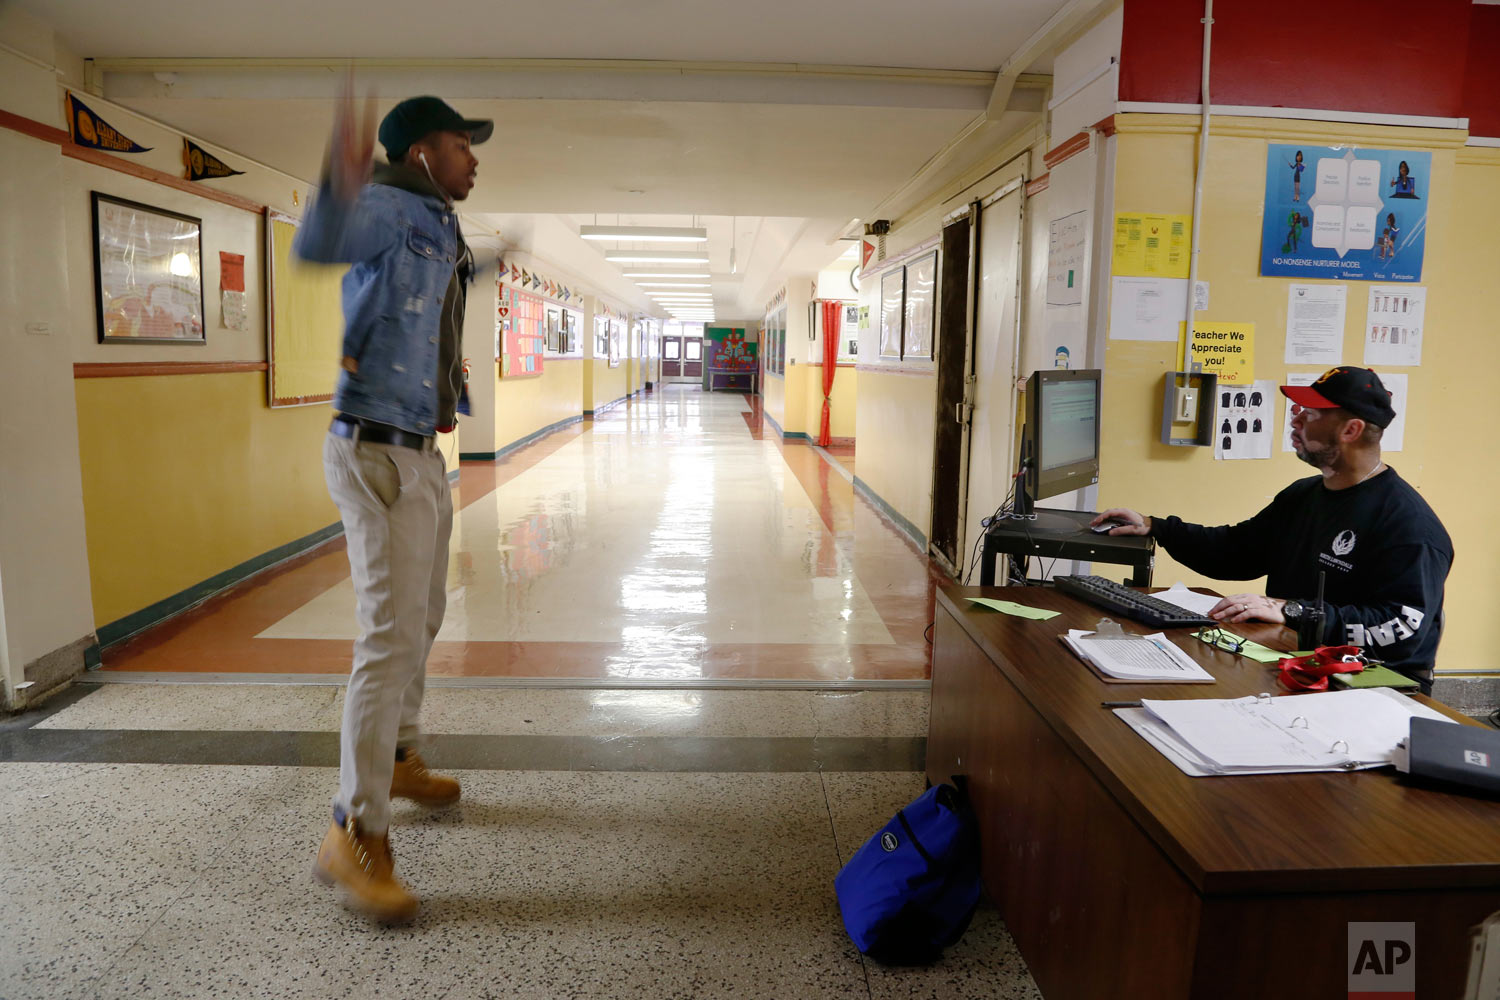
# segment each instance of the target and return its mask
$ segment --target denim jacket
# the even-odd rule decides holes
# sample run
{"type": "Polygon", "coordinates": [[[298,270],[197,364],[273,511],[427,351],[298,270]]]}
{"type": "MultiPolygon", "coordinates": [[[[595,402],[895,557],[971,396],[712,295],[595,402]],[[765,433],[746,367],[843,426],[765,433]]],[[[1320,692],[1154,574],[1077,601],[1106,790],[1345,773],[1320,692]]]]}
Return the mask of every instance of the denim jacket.
{"type": "MultiPolygon", "coordinates": [[[[461,337],[464,292],[463,283],[473,265],[459,231],[456,212],[424,181],[401,169],[379,165],[374,182],[363,187],[352,205],[326,192],[312,202],[296,234],[292,251],[307,261],[352,264],[341,285],[345,327],[341,355],[357,361],[357,371],[340,370],[333,405],[338,412],[400,427],[423,436],[435,434],[441,420],[452,423],[452,412],[441,413],[439,380],[460,377],[455,363],[451,372],[439,372],[440,353],[451,359],[459,353],[455,345],[441,353],[441,337],[461,337]]],[[[450,388],[449,398],[456,398],[456,385],[450,388]]]]}

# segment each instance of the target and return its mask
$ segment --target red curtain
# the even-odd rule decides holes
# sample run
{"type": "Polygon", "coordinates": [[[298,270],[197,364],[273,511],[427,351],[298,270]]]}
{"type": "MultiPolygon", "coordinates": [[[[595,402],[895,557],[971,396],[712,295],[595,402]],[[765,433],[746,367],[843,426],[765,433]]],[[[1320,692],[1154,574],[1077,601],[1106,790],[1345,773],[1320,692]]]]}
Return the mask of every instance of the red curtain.
{"type": "Polygon", "coordinates": [[[841,301],[825,300],[822,304],[823,348],[823,387],[824,399],[820,431],[818,441],[819,446],[826,447],[831,443],[831,394],[835,376],[844,305],[841,301]]]}

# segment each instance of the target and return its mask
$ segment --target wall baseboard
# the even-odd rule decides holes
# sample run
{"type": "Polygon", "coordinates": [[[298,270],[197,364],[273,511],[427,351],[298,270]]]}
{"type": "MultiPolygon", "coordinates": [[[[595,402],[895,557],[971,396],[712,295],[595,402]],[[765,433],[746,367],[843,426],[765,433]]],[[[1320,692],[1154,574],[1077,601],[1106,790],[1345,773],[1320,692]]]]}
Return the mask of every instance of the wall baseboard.
{"type": "Polygon", "coordinates": [[[97,651],[96,636],[88,634],[42,656],[25,665],[22,680],[10,696],[0,689],[0,711],[11,712],[21,711],[39,702],[81,676],[90,665],[91,654],[97,651]]]}
{"type": "Polygon", "coordinates": [[[536,442],[556,431],[575,423],[581,422],[584,417],[580,414],[553,423],[506,445],[494,452],[460,452],[459,457],[460,461],[493,461],[536,442]]]}
{"type": "Polygon", "coordinates": [[[335,523],[248,560],[167,598],[97,629],[99,647],[108,648],[196,606],[267,569],[314,548],[343,533],[342,522],[335,523]]]}
{"type": "Polygon", "coordinates": [[[927,540],[924,534],[911,522],[898,512],[856,475],[853,479],[854,489],[867,499],[887,518],[900,529],[910,542],[914,544],[919,554],[926,556],[927,540]]]}
{"type": "Polygon", "coordinates": [[[1439,669],[1434,678],[1433,698],[1470,717],[1481,718],[1500,709],[1500,676],[1462,676],[1446,675],[1439,669]]]}

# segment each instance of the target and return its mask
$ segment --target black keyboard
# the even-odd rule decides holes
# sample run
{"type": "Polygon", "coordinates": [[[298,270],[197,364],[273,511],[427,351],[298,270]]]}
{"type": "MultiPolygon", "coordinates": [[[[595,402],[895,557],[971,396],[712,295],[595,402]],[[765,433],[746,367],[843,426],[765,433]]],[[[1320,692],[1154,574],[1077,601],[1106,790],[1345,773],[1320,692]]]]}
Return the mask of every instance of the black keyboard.
{"type": "Polygon", "coordinates": [[[1168,628],[1214,626],[1219,625],[1215,620],[1194,613],[1158,598],[1140,593],[1121,584],[1099,576],[1072,575],[1056,577],[1052,582],[1057,589],[1110,612],[1153,627],[1168,628]]]}

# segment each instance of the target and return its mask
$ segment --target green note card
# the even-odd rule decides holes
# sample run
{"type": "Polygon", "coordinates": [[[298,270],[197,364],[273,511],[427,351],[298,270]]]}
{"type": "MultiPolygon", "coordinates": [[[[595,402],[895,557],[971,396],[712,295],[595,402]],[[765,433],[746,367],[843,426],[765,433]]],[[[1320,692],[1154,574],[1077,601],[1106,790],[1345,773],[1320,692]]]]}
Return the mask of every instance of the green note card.
{"type": "Polygon", "coordinates": [[[1263,663],[1276,663],[1281,659],[1292,654],[1276,651],[1227,631],[1217,633],[1225,638],[1220,642],[1211,637],[1217,634],[1212,630],[1203,630],[1193,634],[1197,638],[1218,648],[1232,650],[1235,642],[1241,643],[1238,654],[1263,663]]]}
{"type": "Polygon", "coordinates": [[[1034,608],[1009,601],[975,597],[969,597],[968,601],[1014,616],[1034,620],[1048,620],[1057,616],[1061,612],[1034,608]]]}
{"type": "Polygon", "coordinates": [[[1364,688],[1387,687],[1398,689],[1416,689],[1420,687],[1417,681],[1389,668],[1378,665],[1367,665],[1364,671],[1353,674],[1339,674],[1331,675],[1334,683],[1341,687],[1352,688],[1364,688]]]}

